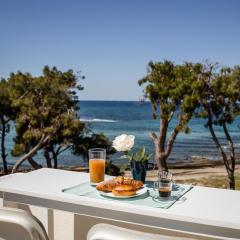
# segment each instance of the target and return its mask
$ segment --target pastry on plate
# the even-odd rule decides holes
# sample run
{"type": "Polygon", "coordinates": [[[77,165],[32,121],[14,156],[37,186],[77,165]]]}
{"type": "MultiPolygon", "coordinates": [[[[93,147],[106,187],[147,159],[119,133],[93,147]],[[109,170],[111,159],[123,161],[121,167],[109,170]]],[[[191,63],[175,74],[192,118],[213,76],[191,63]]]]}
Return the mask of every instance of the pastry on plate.
{"type": "Polygon", "coordinates": [[[104,181],[99,183],[96,187],[96,188],[98,191],[107,192],[111,192],[113,188],[117,185],[117,183],[111,179],[107,180],[104,181]]]}
{"type": "Polygon", "coordinates": [[[109,179],[98,184],[96,187],[97,190],[105,192],[111,192],[116,186],[121,185],[127,185],[131,186],[136,190],[140,189],[143,185],[143,182],[141,181],[133,180],[133,179],[121,176],[116,177],[111,179],[109,179]]]}
{"type": "Polygon", "coordinates": [[[117,185],[117,186],[113,188],[112,192],[114,196],[131,196],[136,195],[136,193],[137,189],[132,185],[117,185]]]}

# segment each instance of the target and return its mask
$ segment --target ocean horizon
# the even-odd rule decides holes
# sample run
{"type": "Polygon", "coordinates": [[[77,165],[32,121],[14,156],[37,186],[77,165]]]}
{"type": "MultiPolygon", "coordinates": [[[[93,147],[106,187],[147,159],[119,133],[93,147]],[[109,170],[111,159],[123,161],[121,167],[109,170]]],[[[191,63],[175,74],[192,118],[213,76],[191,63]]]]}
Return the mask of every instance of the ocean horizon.
{"type": "MultiPolygon", "coordinates": [[[[154,146],[149,136],[151,132],[159,133],[159,119],[153,119],[152,116],[151,102],[131,101],[117,101],[103,100],[99,101],[93,100],[81,100],[80,105],[79,116],[82,121],[89,125],[92,131],[96,133],[104,133],[111,141],[117,136],[121,134],[130,134],[135,136],[135,143],[133,151],[137,151],[140,147],[145,146],[147,153],[154,153],[154,146]]],[[[204,127],[205,120],[193,118],[190,122],[191,133],[189,134],[180,133],[178,136],[173,148],[173,151],[169,158],[169,162],[189,161],[193,157],[207,158],[211,160],[217,160],[221,157],[212,141],[212,139],[208,129],[204,127]]],[[[69,150],[60,155],[59,158],[59,166],[81,166],[85,164],[79,156],[74,156],[69,150]]],[[[237,119],[234,123],[228,126],[230,133],[233,138],[237,148],[237,154],[239,153],[240,147],[240,130],[238,126],[240,123],[240,119],[237,119]]],[[[13,165],[18,158],[12,157],[10,152],[13,145],[13,138],[15,135],[15,129],[12,124],[11,130],[6,139],[6,146],[9,154],[8,159],[9,166],[13,165]]],[[[228,146],[221,128],[216,128],[216,132],[221,142],[227,151],[228,146]]],[[[33,157],[40,163],[45,165],[45,160],[40,153],[33,157]]],[[[119,160],[119,154],[117,154],[112,156],[111,160],[116,163],[127,162],[123,160],[119,160]]],[[[177,120],[175,116],[170,125],[170,133],[177,120]]],[[[26,163],[22,166],[28,166],[26,163]]]]}

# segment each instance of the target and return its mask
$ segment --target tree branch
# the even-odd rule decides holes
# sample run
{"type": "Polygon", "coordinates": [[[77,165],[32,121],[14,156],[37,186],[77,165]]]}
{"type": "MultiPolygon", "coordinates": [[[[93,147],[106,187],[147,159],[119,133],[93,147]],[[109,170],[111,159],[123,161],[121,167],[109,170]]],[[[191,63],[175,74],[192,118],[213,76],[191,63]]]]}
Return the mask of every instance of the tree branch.
{"type": "Polygon", "coordinates": [[[172,150],[173,146],[174,143],[179,132],[179,128],[180,124],[176,127],[175,128],[172,133],[167,145],[166,156],[166,158],[168,158],[172,150]]]}
{"type": "Polygon", "coordinates": [[[169,122],[172,120],[174,113],[175,112],[171,112],[169,116],[168,121],[169,122]]]}
{"type": "Polygon", "coordinates": [[[35,144],[35,148],[34,146],[30,151],[17,161],[13,167],[12,172],[13,173],[15,173],[22,163],[30,157],[32,157],[42,146],[42,145],[46,143],[50,137],[50,135],[46,136],[44,135],[46,134],[43,134],[40,140],[36,146],[35,144]]]}
{"type": "Polygon", "coordinates": [[[44,153],[43,154],[46,160],[47,166],[48,168],[52,168],[52,164],[50,154],[49,156],[49,151],[47,147],[44,148],[44,153]]]}
{"type": "Polygon", "coordinates": [[[152,140],[154,143],[155,145],[158,141],[158,137],[156,133],[152,132],[153,133],[149,133],[151,134],[149,135],[152,140]]]}
{"type": "Polygon", "coordinates": [[[228,160],[226,155],[225,152],[224,152],[222,147],[218,140],[218,139],[213,128],[212,115],[212,113],[209,106],[207,106],[208,116],[208,127],[212,136],[212,138],[216,146],[220,152],[222,156],[224,162],[225,168],[226,166],[227,171],[231,171],[231,168],[229,166],[228,160]]]}
{"type": "Polygon", "coordinates": [[[34,169],[38,169],[43,167],[35,161],[32,157],[30,157],[27,159],[28,161],[34,169]]]}
{"type": "Polygon", "coordinates": [[[160,152],[165,152],[165,145],[167,133],[168,124],[169,124],[168,120],[164,119],[161,119],[160,124],[160,129],[159,142],[159,146],[160,152]]]}
{"type": "Polygon", "coordinates": [[[235,149],[234,144],[228,130],[225,121],[223,124],[223,129],[227,140],[230,147],[230,152],[231,166],[233,173],[235,169],[235,149]]]}
{"type": "Polygon", "coordinates": [[[62,147],[60,144],[56,151],[56,153],[55,151],[56,155],[58,155],[62,147]]]}
{"type": "Polygon", "coordinates": [[[182,129],[184,128],[185,124],[187,124],[191,118],[192,116],[192,114],[186,114],[186,115],[181,117],[178,124],[174,129],[168,142],[166,152],[166,157],[167,159],[172,151],[173,146],[177,136],[182,129]]]}
{"type": "Polygon", "coordinates": [[[58,155],[67,150],[71,148],[71,146],[68,146],[66,147],[60,151],[56,152],[56,155],[58,155]]]}

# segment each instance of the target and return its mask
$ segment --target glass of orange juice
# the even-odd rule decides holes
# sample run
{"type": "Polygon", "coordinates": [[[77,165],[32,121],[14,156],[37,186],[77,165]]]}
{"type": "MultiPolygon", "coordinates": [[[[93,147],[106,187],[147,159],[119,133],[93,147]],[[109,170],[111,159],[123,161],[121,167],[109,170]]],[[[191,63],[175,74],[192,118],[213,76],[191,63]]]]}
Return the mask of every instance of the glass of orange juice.
{"type": "Polygon", "coordinates": [[[91,185],[96,185],[100,182],[104,181],[105,170],[106,154],[106,150],[101,148],[92,148],[94,149],[89,149],[88,154],[89,152],[89,163],[90,181],[91,185]]]}

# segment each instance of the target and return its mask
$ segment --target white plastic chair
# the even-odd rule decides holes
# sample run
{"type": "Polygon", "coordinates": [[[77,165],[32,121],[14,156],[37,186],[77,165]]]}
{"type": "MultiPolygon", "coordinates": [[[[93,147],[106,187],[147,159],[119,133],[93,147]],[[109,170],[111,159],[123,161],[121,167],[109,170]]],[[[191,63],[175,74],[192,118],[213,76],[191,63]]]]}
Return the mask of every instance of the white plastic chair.
{"type": "Polygon", "coordinates": [[[182,239],[187,240],[214,239],[221,239],[216,237],[204,235],[200,235],[193,233],[182,232],[184,235],[184,237],[176,236],[176,232],[170,233],[169,235],[161,234],[154,234],[146,233],[138,231],[126,229],[127,228],[118,227],[113,225],[100,223],[93,226],[89,231],[87,235],[87,240],[184,240],[182,239]]]}
{"type": "Polygon", "coordinates": [[[29,213],[25,211],[19,209],[7,208],[0,208],[0,240],[48,240],[48,237],[44,228],[40,221],[35,217],[29,213]]]}

